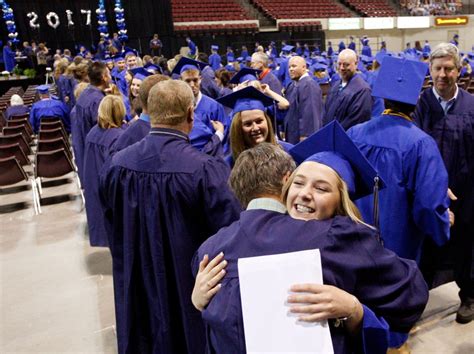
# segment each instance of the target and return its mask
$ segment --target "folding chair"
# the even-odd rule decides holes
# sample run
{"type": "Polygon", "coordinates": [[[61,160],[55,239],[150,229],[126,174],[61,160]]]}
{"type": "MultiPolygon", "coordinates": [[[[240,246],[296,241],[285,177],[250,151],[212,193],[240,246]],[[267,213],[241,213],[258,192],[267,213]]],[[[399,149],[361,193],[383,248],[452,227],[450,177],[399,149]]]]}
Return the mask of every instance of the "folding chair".
{"type": "Polygon", "coordinates": [[[20,133],[22,134],[26,142],[29,143],[33,140],[30,134],[28,133],[27,129],[24,125],[14,126],[10,126],[6,125],[8,126],[3,127],[2,132],[4,136],[14,135],[20,133]]]}
{"type": "Polygon", "coordinates": [[[33,195],[33,203],[36,214],[40,213],[39,196],[36,183],[34,179],[28,177],[16,158],[12,156],[7,158],[1,159],[0,157],[0,186],[4,187],[12,185],[18,183],[22,181],[29,181],[31,184],[33,195]]]}
{"type": "Polygon", "coordinates": [[[8,120],[6,126],[10,127],[11,126],[25,126],[26,130],[30,136],[33,135],[33,131],[28,119],[29,118],[19,116],[15,116],[8,120]]]}
{"type": "Polygon", "coordinates": [[[4,159],[13,156],[17,159],[21,166],[26,165],[31,163],[29,159],[22,149],[19,143],[13,143],[15,144],[4,145],[0,145],[0,158],[4,159]]]}
{"type": "Polygon", "coordinates": [[[39,139],[37,145],[37,151],[40,152],[52,151],[57,150],[63,148],[67,154],[72,160],[72,155],[71,150],[68,144],[69,143],[66,143],[62,137],[59,137],[59,138],[44,140],[39,139]]]}
{"type": "MultiPolygon", "coordinates": [[[[83,204],[85,205],[84,195],[82,190],[76,167],[74,165],[71,159],[66,152],[64,148],[50,151],[37,151],[35,158],[35,181],[37,181],[39,194],[40,196],[42,192],[41,178],[55,178],[63,176],[71,172],[74,172],[76,182],[79,189],[83,204]]],[[[41,214],[41,209],[38,210],[41,214]]]]}
{"type": "Polygon", "coordinates": [[[29,145],[25,139],[22,133],[21,132],[16,134],[10,135],[0,135],[0,146],[14,144],[19,142],[20,146],[26,155],[28,155],[32,152],[29,145]]]}

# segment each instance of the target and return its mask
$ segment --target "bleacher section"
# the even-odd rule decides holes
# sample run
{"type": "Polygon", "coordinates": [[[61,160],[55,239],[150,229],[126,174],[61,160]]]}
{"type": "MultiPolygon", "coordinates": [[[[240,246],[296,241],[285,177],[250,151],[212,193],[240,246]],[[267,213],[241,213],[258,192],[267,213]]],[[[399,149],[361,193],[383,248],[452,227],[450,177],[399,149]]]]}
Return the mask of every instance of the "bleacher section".
{"type": "Polygon", "coordinates": [[[294,19],[317,18],[352,17],[352,14],[340,4],[331,0],[322,0],[304,1],[296,2],[292,0],[250,0],[257,8],[268,16],[275,19],[294,19]]]}
{"type": "Polygon", "coordinates": [[[398,16],[396,12],[389,4],[386,0],[342,0],[347,6],[357,12],[364,17],[391,17],[398,16]]]}
{"type": "Polygon", "coordinates": [[[171,0],[173,16],[174,28],[176,32],[202,32],[204,33],[209,32],[220,34],[234,34],[239,33],[246,34],[250,34],[254,32],[258,29],[258,22],[254,19],[252,20],[238,3],[232,0],[171,0]],[[224,26],[223,21],[227,22],[224,26]]]}

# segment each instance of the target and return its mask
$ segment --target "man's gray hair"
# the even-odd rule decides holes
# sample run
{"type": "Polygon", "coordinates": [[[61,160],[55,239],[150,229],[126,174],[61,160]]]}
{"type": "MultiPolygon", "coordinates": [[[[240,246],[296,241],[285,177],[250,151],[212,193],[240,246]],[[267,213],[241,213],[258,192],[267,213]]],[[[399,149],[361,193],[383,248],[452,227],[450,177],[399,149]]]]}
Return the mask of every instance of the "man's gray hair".
{"type": "Polygon", "coordinates": [[[23,99],[17,94],[13,94],[11,98],[10,103],[11,106],[16,106],[23,105],[24,103],[23,99]]]}
{"type": "Polygon", "coordinates": [[[243,151],[239,156],[231,173],[229,181],[231,187],[243,207],[246,207],[251,200],[265,195],[280,198],[285,176],[291,174],[295,168],[295,163],[291,157],[279,145],[268,143],[261,143],[250,149],[243,151]]]}
{"type": "Polygon", "coordinates": [[[461,61],[458,47],[451,43],[440,43],[440,44],[436,46],[433,50],[430,55],[430,63],[431,65],[434,59],[449,57],[450,58],[451,58],[458,69],[461,68],[461,61]]]}
{"type": "Polygon", "coordinates": [[[252,54],[252,60],[253,60],[261,62],[264,66],[266,68],[268,67],[268,63],[269,59],[267,54],[260,52],[256,52],[252,54]]]}

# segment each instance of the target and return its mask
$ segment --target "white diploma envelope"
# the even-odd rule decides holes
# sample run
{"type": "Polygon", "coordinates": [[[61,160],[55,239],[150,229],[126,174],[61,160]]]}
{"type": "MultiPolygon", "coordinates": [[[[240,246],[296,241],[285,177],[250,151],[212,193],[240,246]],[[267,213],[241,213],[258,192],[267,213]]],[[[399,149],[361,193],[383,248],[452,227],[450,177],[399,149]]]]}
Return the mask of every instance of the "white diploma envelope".
{"type": "Polygon", "coordinates": [[[299,353],[334,353],[329,328],[327,321],[312,323],[304,323],[297,320],[297,315],[289,312],[290,307],[287,303],[287,298],[290,294],[290,287],[295,284],[311,283],[322,284],[322,270],[320,253],[317,249],[274,255],[244,258],[238,259],[238,267],[246,348],[248,354],[278,353],[282,354],[299,353]]]}

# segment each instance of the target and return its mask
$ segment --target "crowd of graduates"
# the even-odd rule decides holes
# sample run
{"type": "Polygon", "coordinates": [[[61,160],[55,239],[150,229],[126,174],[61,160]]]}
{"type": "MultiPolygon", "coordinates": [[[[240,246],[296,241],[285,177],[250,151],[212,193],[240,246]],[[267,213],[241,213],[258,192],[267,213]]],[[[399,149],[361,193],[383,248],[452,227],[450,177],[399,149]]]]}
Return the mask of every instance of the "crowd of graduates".
{"type": "MultiPolygon", "coordinates": [[[[162,45],[157,36],[150,45],[157,56],[142,56],[128,47],[94,58],[84,49],[73,59],[66,50],[53,62],[58,97],[50,97],[48,84],[39,87],[40,100],[30,110],[30,121],[36,132],[42,116],[60,116],[71,135],[75,161],[85,193],[90,244],[109,248],[112,254],[118,345],[120,353],[166,353],[245,352],[237,267],[237,258],[319,248],[322,254],[324,287],[296,285],[289,300],[304,321],[330,320],[334,351],[340,353],[361,350],[373,354],[404,346],[409,332],[426,305],[427,289],[453,279],[438,279],[439,271],[449,264],[460,289],[461,304],[456,320],[464,324],[474,319],[473,245],[474,187],[474,97],[456,84],[460,75],[471,76],[474,53],[459,53],[456,37],[431,49],[428,42],[396,54],[384,46],[373,56],[367,37],[360,38],[360,54],[353,39],[321,53],[317,46],[283,44],[279,53],[273,41],[266,49],[257,43],[252,54],[244,47],[237,58],[230,46],[222,57],[214,44],[208,56],[187,37],[188,55],[166,59],[160,56],[162,45]],[[434,86],[422,91],[428,75],[434,86]]],[[[11,109],[21,109],[17,96],[11,109]]]]}

